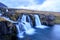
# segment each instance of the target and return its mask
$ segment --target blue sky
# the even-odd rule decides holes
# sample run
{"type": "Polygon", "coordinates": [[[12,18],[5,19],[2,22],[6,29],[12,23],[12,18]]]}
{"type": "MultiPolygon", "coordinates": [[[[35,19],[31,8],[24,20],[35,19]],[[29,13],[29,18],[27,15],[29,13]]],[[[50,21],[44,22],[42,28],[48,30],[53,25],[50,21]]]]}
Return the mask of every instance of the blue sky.
{"type": "Polygon", "coordinates": [[[6,5],[10,8],[16,8],[29,9],[35,10],[46,11],[51,11],[60,12],[60,0],[0,0],[0,2],[4,3],[6,5]]]}

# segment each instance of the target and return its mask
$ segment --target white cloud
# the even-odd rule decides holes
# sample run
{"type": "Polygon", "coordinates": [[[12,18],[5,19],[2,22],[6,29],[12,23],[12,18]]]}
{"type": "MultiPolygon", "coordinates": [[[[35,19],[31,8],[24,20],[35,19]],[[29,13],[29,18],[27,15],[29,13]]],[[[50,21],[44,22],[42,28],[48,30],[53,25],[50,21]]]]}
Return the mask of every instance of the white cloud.
{"type": "Polygon", "coordinates": [[[36,4],[35,0],[12,0],[8,1],[8,0],[5,1],[3,0],[3,4],[4,3],[9,7],[17,8],[30,9],[36,10],[47,11],[53,11],[60,12],[60,0],[47,0],[42,4],[36,4]],[[22,4],[22,5],[18,3],[22,3],[20,2],[28,2],[26,6],[25,7],[25,3],[22,4]]]}
{"type": "Polygon", "coordinates": [[[19,6],[15,8],[19,8],[30,9],[36,10],[47,11],[53,11],[60,12],[60,0],[46,0],[42,5],[38,5],[35,3],[34,3],[31,5],[25,6],[27,7],[23,6],[19,6]]]}
{"type": "Polygon", "coordinates": [[[60,4],[59,6],[60,0],[48,0],[43,4],[41,6],[41,10],[53,11],[60,11],[60,4]]]}

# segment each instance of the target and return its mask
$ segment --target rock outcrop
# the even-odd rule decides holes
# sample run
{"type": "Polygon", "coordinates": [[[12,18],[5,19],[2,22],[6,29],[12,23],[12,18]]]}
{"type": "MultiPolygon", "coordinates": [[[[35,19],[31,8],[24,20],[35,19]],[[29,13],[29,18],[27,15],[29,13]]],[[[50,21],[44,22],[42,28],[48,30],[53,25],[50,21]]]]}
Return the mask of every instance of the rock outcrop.
{"type": "Polygon", "coordinates": [[[15,36],[16,38],[17,33],[17,29],[16,29],[15,25],[7,21],[1,21],[0,24],[0,37],[3,39],[0,39],[1,40],[12,40],[15,36]]]}
{"type": "Polygon", "coordinates": [[[52,26],[55,24],[54,19],[55,21],[55,16],[51,14],[49,15],[42,15],[41,19],[42,21],[42,23],[43,25],[52,26]]]}

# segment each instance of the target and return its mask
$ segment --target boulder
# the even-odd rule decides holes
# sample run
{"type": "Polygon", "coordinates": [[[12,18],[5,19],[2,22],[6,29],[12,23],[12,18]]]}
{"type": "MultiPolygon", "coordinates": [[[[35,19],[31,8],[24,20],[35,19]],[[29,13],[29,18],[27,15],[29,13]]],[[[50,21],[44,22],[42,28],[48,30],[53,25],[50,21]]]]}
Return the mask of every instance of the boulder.
{"type": "Polygon", "coordinates": [[[47,16],[46,17],[46,21],[48,26],[54,26],[54,24],[55,16],[51,14],[47,16]]]}

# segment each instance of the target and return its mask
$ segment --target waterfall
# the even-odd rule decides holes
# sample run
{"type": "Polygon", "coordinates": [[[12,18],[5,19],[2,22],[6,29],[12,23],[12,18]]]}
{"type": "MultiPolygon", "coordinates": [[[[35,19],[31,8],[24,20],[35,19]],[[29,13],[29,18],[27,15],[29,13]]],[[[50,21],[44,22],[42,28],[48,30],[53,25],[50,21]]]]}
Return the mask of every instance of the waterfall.
{"type": "Polygon", "coordinates": [[[16,26],[18,34],[17,35],[18,38],[23,38],[24,36],[24,34],[23,36],[24,32],[22,28],[22,26],[19,22],[16,26]]]}
{"type": "Polygon", "coordinates": [[[0,13],[0,17],[2,14],[3,13],[0,13]]]}
{"type": "Polygon", "coordinates": [[[31,22],[31,20],[29,16],[28,14],[26,20],[27,18],[27,22],[31,22]]]}
{"type": "MultiPolygon", "coordinates": [[[[18,32],[17,37],[19,38],[23,38],[24,37],[24,33],[28,35],[32,35],[36,33],[34,28],[32,26],[32,22],[30,17],[28,16],[30,15],[25,15],[23,14],[21,19],[20,20],[20,15],[17,21],[14,21],[12,20],[8,17],[2,16],[1,12],[0,14],[0,17],[3,18],[8,21],[12,23],[16,23],[15,24],[16,27],[18,32]],[[27,19],[28,19],[28,20],[27,21],[27,19]]],[[[36,28],[46,28],[46,26],[42,25],[41,26],[41,22],[40,19],[38,15],[34,15],[35,19],[36,28]]]]}
{"type": "Polygon", "coordinates": [[[26,20],[27,18],[27,22],[29,22],[31,26],[33,26],[32,23],[32,22],[31,18],[28,14],[26,20]]]}
{"type": "Polygon", "coordinates": [[[40,19],[38,15],[34,15],[35,17],[35,22],[37,27],[39,27],[41,24],[40,19]]]}
{"type": "Polygon", "coordinates": [[[35,19],[36,28],[42,28],[43,29],[48,27],[43,25],[42,25],[40,20],[39,15],[34,15],[35,19]]]}
{"type": "Polygon", "coordinates": [[[4,16],[3,17],[1,13],[0,12],[0,17],[3,18],[8,21],[12,23],[16,23],[15,24],[16,27],[18,32],[17,37],[21,38],[25,37],[23,35],[23,33],[25,33],[20,30],[22,26],[21,27],[20,19],[19,17],[17,21],[15,21],[9,20],[11,19],[4,16]]]}
{"type": "Polygon", "coordinates": [[[31,23],[26,22],[22,22],[24,23],[23,26],[25,30],[25,33],[29,35],[33,35],[35,33],[35,29],[32,28],[30,24],[31,23]]]}
{"type": "Polygon", "coordinates": [[[25,21],[26,23],[26,15],[23,15],[21,21],[25,21]]]}
{"type": "MultiPolygon", "coordinates": [[[[29,22],[26,22],[26,15],[23,15],[21,20],[19,17],[17,21],[18,21],[18,25],[17,23],[16,26],[18,32],[17,37],[19,38],[23,38],[24,37],[24,33],[28,34],[29,35],[33,35],[35,33],[35,29],[32,28],[29,22]]],[[[30,20],[30,19],[29,18],[29,20],[30,20]]]]}
{"type": "Polygon", "coordinates": [[[18,21],[18,25],[17,23],[16,26],[18,32],[17,37],[19,38],[23,38],[24,36],[24,31],[23,26],[20,20],[21,20],[20,17],[19,17],[17,21],[18,21]]]}
{"type": "MultiPolygon", "coordinates": [[[[21,20],[24,28],[25,29],[25,33],[29,35],[31,35],[35,33],[35,29],[32,28],[30,22],[27,22],[26,19],[26,15],[23,15],[21,20]]],[[[30,19],[29,18],[29,20],[30,20],[30,19]]]]}
{"type": "Polygon", "coordinates": [[[0,14],[0,17],[3,18],[8,21],[15,24],[16,27],[18,32],[17,37],[19,38],[23,38],[24,37],[24,33],[28,34],[29,35],[33,35],[35,33],[35,29],[33,29],[30,23],[31,19],[30,21],[29,15],[28,18],[29,22],[26,21],[26,15],[23,15],[21,20],[20,17],[20,15],[17,21],[13,21],[9,19],[11,18],[7,17],[1,15],[3,14],[0,14]]]}

